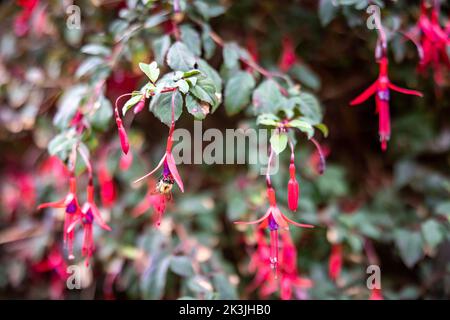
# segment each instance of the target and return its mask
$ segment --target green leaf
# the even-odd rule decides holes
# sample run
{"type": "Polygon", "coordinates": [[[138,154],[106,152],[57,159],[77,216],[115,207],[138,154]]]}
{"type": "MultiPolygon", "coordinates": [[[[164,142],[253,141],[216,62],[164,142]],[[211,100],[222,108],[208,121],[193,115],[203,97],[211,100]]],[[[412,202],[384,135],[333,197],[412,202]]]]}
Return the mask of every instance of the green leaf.
{"type": "Polygon", "coordinates": [[[75,73],[75,77],[78,78],[91,74],[95,72],[102,66],[104,66],[104,59],[103,59],[99,57],[89,57],[82,62],[77,69],[75,73]]]}
{"type": "Polygon", "coordinates": [[[297,128],[303,132],[307,134],[309,140],[314,134],[314,129],[310,123],[306,121],[298,119],[294,119],[294,120],[289,121],[288,126],[292,127],[297,128]]]}
{"type": "Polygon", "coordinates": [[[54,117],[53,122],[54,125],[61,129],[67,127],[69,123],[75,114],[83,99],[88,92],[88,87],[85,85],[76,85],[66,90],[58,101],[57,106],[57,111],[54,117]]]}
{"type": "Polygon", "coordinates": [[[216,93],[216,89],[215,85],[212,80],[206,77],[202,77],[204,78],[199,78],[195,86],[189,90],[191,93],[200,100],[209,103],[212,107],[212,112],[214,112],[217,107],[218,107],[219,103],[215,93],[216,93]]]}
{"type": "Polygon", "coordinates": [[[170,48],[167,55],[167,63],[173,70],[178,71],[187,71],[195,68],[196,59],[194,55],[184,43],[177,41],[170,48]]]}
{"type": "Polygon", "coordinates": [[[286,147],[288,142],[288,137],[286,133],[280,133],[277,131],[271,136],[270,140],[271,146],[274,151],[276,154],[280,154],[286,147]]]}
{"type": "Polygon", "coordinates": [[[225,8],[223,6],[208,2],[209,1],[205,1],[195,0],[193,4],[202,17],[206,20],[207,20],[211,18],[216,17],[224,13],[225,12],[225,8]]]}
{"type": "Polygon", "coordinates": [[[226,275],[222,273],[214,273],[212,278],[214,287],[215,289],[218,293],[219,294],[218,299],[233,300],[238,298],[236,287],[230,283],[230,282],[226,275]]]}
{"type": "Polygon", "coordinates": [[[106,130],[109,124],[113,114],[113,110],[111,102],[105,96],[101,95],[98,100],[98,101],[94,106],[94,112],[91,118],[91,125],[95,128],[103,130],[106,130]]]}
{"type": "Polygon", "coordinates": [[[422,244],[422,240],[420,232],[405,230],[397,230],[394,235],[396,245],[399,250],[400,255],[403,261],[407,267],[412,268],[423,256],[422,244]]]}
{"type": "Polygon", "coordinates": [[[209,114],[209,106],[207,103],[208,108],[202,108],[201,101],[200,101],[191,95],[189,93],[186,97],[186,107],[189,113],[193,115],[195,119],[200,120],[201,120],[205,119],[207,114],[209,114]]]}
{"type": "Polygon", "coordinates": [[[63,161],[65,161],[70,153],[74,144],[77,142],[77,138],[69,135],[68,134],[67,132],[62,132],[51,139],[49,143],[47,148],[50,155],[56,155],[63,161]]]}
{"type": "Polygon", "coordinates": [[[201,37],[205,59],[210,59],[214,54],[216,48],[216,44],[215,43],[210,36],[210,33],[211,29],[208,24],[203,24],[201,37]]]}
{"type": "Polygon", "coordinates": [[[216,88],[216,92],[221,93],[222,91],[222,79],[218,72],[208,64],[205,60],[199,58],[198,63],[198,68],[202,73],[203,74],[213,81],[214,84],[216,88]]]}
{"type": "Polygon", "coordinates": [[[107,47],[99,44],[87,44],[81,48],[81,52],[86,53],[84,54],[94,55],[107,56],[111,54],[111,52],[110,48],[107,47]]]}
{"type": "Polygon", "coordinates": [[[435,248],[444,240],[444,235],[441,224],[435,220],[431,219],[430,219],[421,225],[422,236],[423,235],[425,241],[430,247],[434,249],[435,248]]]}
{"type": "Polygon", "coordinates": [[[171,125],[172,117],[172,94],[175,94],[174,109],[174,121],[178,120],[182,113],[183,102],[183,98],[181,94],[177,90],[175,93],[171,92],[165,93],[157,93],[152,99],[149,106],[150,110],[160,121],[169,126],[171,125]]]}
{"type": "Polygon", "coordinates": [[[223,48],[223,57],[225,66],[229,69],[233,69],[237,67],[238,65],[239,60],[240,56],[240,50],[239,46],[235,43],[233,42],[229,42],[231,43],[226,43],[223,48]]]}
{"type": "Polygon", "coordinates": [[[321,22],[322,26],[326,26],[328,24],[333,20],[336,15],[338,7],[333,4],[333,0],[320,0],[319,7],[319,15],[321,22]]]}
{"type": "Polygon", "coordinates": [[[311,120],[311,124],[314,125],[319,124],[322,120],[322,113],[319,102],[313,94],[303,92],[297,97],[297,101],[299,105],[299,109],[303,116],[311,120]]]}
{"type": "Polygon", "coordinates": [[[277,127],[279,123],[280,119],[276,116],[272,114],[262,114],[258,116],[256,122],[259,125],[264,125],[277,127]]]}
{"type": "Polygon", "coordinates": [[[161,257],[157,256],[152,259],[152,264],[149,270],[144,273],[140,282],[141,290],[145,299],[161,299],[164,293],[166,282],[167,272],[169,268],[171,261],[171,256],[163,256],[161,257]]]}
{"type": "Polygon", "coordinates": [[[170,37],[169,35],[163,35],[163,36],[156,38],[153,42],[153,48],[154,52],[155,60],[159,65],[163,65],[167,53],[170,47],[171,42],[170,37]]]}
{"type": "Polygon", "coordinates": [[[187,46],[194,55],[199,56],[201,55],[201,39],[199,35],[195,29],[188,25],[182,25],[180,28],[181,39],[183,43],[187,46]]]}
{"type": "Polygon", "coordinates": [[[141,63],[139,63],[139,67],[141,70],[141,71],[145,73],[152,83],[155,83],[159,77],[160,71],[157,65],[156,61],[153,62],[149,64],[141,63]]]}
{"type": "Polygon", "coordinates": [[[270,79],[262,82],[253,93],[252,102],[255,108],[255,112],[258,114],[265,113],[276,113],[278,109],[282,106],[285,100],[277,86],[276,82],[270,79]]]}
{"type": "Polygon", "coordinates": [[[328,128],[325,124],[321,123],[317,124],[314,125],[314,126],[321,131],[325,138],[328,137],[329,132],[328,128]]]}
{"type": "Polygon", "coordinates": [[[321,83],[319,78],[308,66],[301,64],[295,64],[289,71],[289,73],[293,75],[296,79],[300,81],[300,83],[314,90],[319,90],[321,86],[321,83]]]}
{"type": "Polygon", "coordinates": [[[186,94],[189,90],[189,85],[186,80],[181,79],[176,82],[176,85],[182,93],[186,94]]]}
{"type": "Polygon", "coordinates": [[[226,112],[230,115],[234,115],[240,112],[245,106],[249,104],[253,88],[255,87],[255,81],[252,75],[247,72],[239,71],[230,78],[227,83],[225,89],[225,104],[226,112]]]}
{"type": "Polygon", "coordinates": [[[193,275],[194,275],[194,271],[192,265],[191,259],[185,256],[172,256],[171,259],[170,263],[170,267],[171,271],[172,271],[178,275],[185,277],[189,277],[193,275]]]}
{"type": "Polygon", "coordinates": [[[126,102],[122,108],[122,114],[124,117],[128,110],[138,103],[141,99],[143,95],[141,94],[137,94],[135,95],[134,95],[126,102]]]}

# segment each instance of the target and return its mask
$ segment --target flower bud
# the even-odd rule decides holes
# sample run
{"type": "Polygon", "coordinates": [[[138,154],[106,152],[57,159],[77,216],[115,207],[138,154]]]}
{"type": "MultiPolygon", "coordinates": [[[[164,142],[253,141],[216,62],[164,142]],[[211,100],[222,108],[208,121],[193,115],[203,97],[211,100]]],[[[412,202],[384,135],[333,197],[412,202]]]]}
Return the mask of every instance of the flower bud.
{"type": "Polygon", "coordinates": [[[296,179],[295,174],[295,167],[294,163],[291,163],[289,168],[290,172],[290,178],[288,184],[288,206],[291,211],[296,211],[298,207],[299,191],[299,185],[296,179]]]}

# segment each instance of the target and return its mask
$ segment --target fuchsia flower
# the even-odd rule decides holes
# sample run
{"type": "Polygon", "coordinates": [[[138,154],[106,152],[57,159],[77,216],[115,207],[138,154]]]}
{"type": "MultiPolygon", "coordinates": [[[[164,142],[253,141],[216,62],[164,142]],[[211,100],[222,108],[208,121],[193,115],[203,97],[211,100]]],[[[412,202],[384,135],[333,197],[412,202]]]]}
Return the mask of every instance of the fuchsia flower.
{"type": "Polygon", "coordinates": [[[69,228],[79,217],[81,213],[79,205],[77,200],[76,193],[76,179],[72,176],[70,179],[70,187],[69,191],[65,197],[60,201],[44,203],[38,206],[38,210],[49,207],[56,208],[65,208],[64,235],[64,242],[67,246],[68,249],[69,259],[74,259],[73,253],[74,229],[69,230],[69,228]]]}
{"type": "Polygon", "coordinates": [[[376,288],[372,288],[374,289],[371,289],[371,294],[369,298],[369,300],[384,300],[381,289],[376,288]]]}
{"type": "Polygon", "coordinates": [[[276,202],[275,191],[270,185],[267,190],[267,197],[268,197],[270,206],[265,215],[261,218],[255,221],[248,222],[240,221],[234,223],[239,224],[243,224],[247,225],[252,224],[259,224],[259,227],[263,229],[268,228],[270,231],[270,265],[276,275],[279,263],[278,250],[278,229],[288,230],[290,224],[300,227],[305,228],[313,228],[314,226],[307,224],[301,224],[294,221],[290,219],[283,214],[278,207],[276,202]]]}
{"type": "Polygon", "coordinates": [[[297,57],[294,44],[291,38],[287,37],[285,37],[282,42],[282,52],[281,57],[279,63],[279,67],[282,72],[286,72],[290,70],[293,65],[297,62],[297,57]]]}
{"type": "Polygon", "coordinates": [[[294,152],[292,144],[291,146],[291,157],[289,169],[290,178],[288,182],[288,206],[291,211],[296,211],[298,207],[299,191],[299,185],[296,179],[295,169],[294,158],[294,152]]]}
{"type": "Polygon", "coordinates": [[[257,247],[255,252],[252,254],[249,265],[249,272],[256,273],[255,277],[247,289],[249,292],[258,289],[260,297],[264,299],[271,295],[280,288],[280,297],[284,300],[291,300],[294,291],[297,298],[302,298],[304,295],[302,290],[313,287],[312,281],[299,275],[297,271],[297,252],[288,231],[281,232],[281,239],[283,244],[280,257],[280,269],[276,278],[270,265],[271,249],[265,239],[265,233],[263,228],[258,228],[256,232],[257,247]]]}
{"type": "Polygon", "coordinates": [[[155,186],[152,180],[148,185],[148,190],[143,200],[134,208],[132,212],[133,216],[137,217],[143,214],[151,207],[156,214],[155,222],[158,227],[161,222],[161,220],[166,208],[167,198],[165,195],[158,192],[155,193],[155,186]]]}
{"type": "Polygon", "coordinates": [[[421,59],[418,68],[418,72],[422,74],[429,68],[433,70],[435,83],[442,86],[444,83],[445,68],[450,69],[450,60],[447,51],[447,46],[450,45],[450,39],[449,35],[439,22],[439,13],[438,2],[433,6],[430,13],[424,0],[421,5],[421,13],[417,25],[411,32],[410,37],[415,40],[421,50],[421,59]]]}
{"type": "Polygon", "coordinates": [[[342,267],[342,245],[340,244],[333,244],[331,249],[331,253],[329,259],[329,275],[332,280],[335,281],[338,279],[341,273],[342,267]]]}
{"type": "Polygon", "coordinates": [[[32,265],[31,267],[33,271],[40,273],[44,273],[51,272],[50,285],[50,295],[51,299],[62,299],[65,287],[66,280],[68,276],[67,272],[67,266],[62,254],[59,248],[55,244],[52,248],[47,256],[41,261],[32,265]]]}
{"type": "Polygon", "coordinates": [[[26,35],[30,28],[30,24],[31,18],[39,2],[38,0],[17,0],[19,6],[22,7],[21,13],[17,15],[14,22],[14,30],[16,35],[20,37],[26,35]]]}
{"type": "Polygon", "coordinates": [[[98,175],[100,187],[100,193],[103,207],[109,208],[113,206],[116,200],[116,188],[113,177],[110,174],[107,168],[106,169],[106,165],[102,165],[102,166],[99,171],[99,175],[98,175]]]}
{"type": "Polygon", "coordinates": [[[75,227],[77,223],[81,223],[83,227],[84,233],[82,249],[82,256],[86,257],[86,265],[89,265],[89,261],[95,249],[93,238],[93,225],[94,219],[100,227],[105,230],[111,231],[111,229],[104,221],[94,201],[94,187],[91,182],[90,182],[87,188],[87,200],[84,204],[81,209],[81,213],[69,226],[66,233],[70,233],[74,232],[75,227]]]}
{"type": "Polygon", "coordinates": [[[421,97],[423,96],[421,92],[413,90],[405,89],[399,87],[391,83],[388,77],[388,60],[386,56],[383,56],[378,62],[380,66],[379,78],[372,85],[356,98],[349,103],[352,106],[360,104],[367,100],[369,97],[375,94],[376,111],[379,115],[379,133],[382,150],[386,150],[388,141],[389,141],[391,133],[389,109],[390,89],[402,93],[410,95],[415,95],[421,97]]]}

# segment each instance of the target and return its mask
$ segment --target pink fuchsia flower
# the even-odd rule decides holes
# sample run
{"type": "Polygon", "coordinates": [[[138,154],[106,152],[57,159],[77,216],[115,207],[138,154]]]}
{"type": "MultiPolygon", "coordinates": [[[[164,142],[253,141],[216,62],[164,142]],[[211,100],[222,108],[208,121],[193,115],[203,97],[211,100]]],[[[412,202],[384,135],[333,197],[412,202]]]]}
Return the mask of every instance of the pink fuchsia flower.
{"type": "Polygon", "coordinates": [[[301,224],[294,221],[290,219],[283,214],[278,207],[276,202],[275,191],[270,185],[267,190],[267,196],[269,200],[269,207],[265,215],[261,218],[255,221],[246,222],[242,221],[234,222],[237,224],[242,224],[246,225],[255,224],[259,224],[259,227],[263,229],[268,228],[270,231],[270,266],[274,271],[276,276],[277,272],[279,263],[278,250],[278,229],[289,230],[289,224],[292,224],[298,227],[307,228],[313,228],[314,226],[307,224],[301,224]]]}
{"type": "Polygon", "coordinates": [[[102,164],[101,168],[99,170],[99,174],[100,194],[103,206],[107,208],[111,208],[114,204],[116,200],[116,187],[113,178],[107,169],[106,164],[102,164]]]}
{"type": "MultiPolygon", "coordinates": [[[[175,103],[175,91],[172,95],[172,119],[167,141],[166,147],[166,151],[156,168],[147,174],[140,178],[135,181],[136,183],[150,176],[158,170],[163,165],[163,173],[162,178],[159,180],[163,182],[165,181],[174,180],[177,184],[181,191],[184,192],[184,188],[183,183],[177,169],[174,158],[172,153],[173,139],[173,134],[175,127],[174,111],[175,103]]],[[[158,190],[159,192],[164,194],[163,190],[158,190]]],[[[171,186],[168,191],[170,192],[171,186]]]]}
{"type": "Polygon", "coordinates": [[[381,288],[375,288],[371,289],[371,296],[370,294],[369,300],[384,300],[382,293],[381,288]]]}
{"type": "Polygon", "coordinates": [[[427,68],[431,68],[434,73],[434,79],[437,85],[443,85],[444,83],[445,68],[450,69],[450,60],[447,51],[447,46],[450,45],[450,38],[445,29],[440,25],[439,18],[439,4],[437,3],[433,5],[430,12],[424,0],[421,5],[421,13],[417,25],[413,30],[411,38],[416,38],[415,43],[419,42],[419,46],[421,53],[421,59],[418,68],[419,73],[424,74],[427,68]],[[416,37],[420,37],[418,42],[416,37]]]}
{"type": "Polygon", "coordinates": [[[385,151],[387,147],[387,142],[389,141],[391,133],[389,109],[390,89],[405,94],[423,97],[422,93],[418,91],[401,88],[391,83],[388,77],[388,58],[384,56],[379,60],[380,70],[378,79],[372,85],[356,98],[350,102],[351,107],[362,103],[375,94],[376,111],[379,115],[379,133],[382,150],[385,151]]]}
{"type": "Polygon", "coordinates": [[[16,16],[14,23],[14,30],[16,35],[20,37],[26,35],[30,28],[30,23],[32,15],[36,8],[39,3],[39,0],[20,0],[16,2],[22,8],[21,12],[16,16]]]}
{"type": "Polygon", "coordinates": [[[94,187],[90,182],[87,188],[87,200],[81,209],[81,215],[77,219],[72,222],[67,231],[68,233],[73,232],[77,223],[81,223],[83,227],[84,233],[82,249],[82,256],[86,258],[86,265],[89,265],[89,261],[95,249],[93,238],[93,224],[94,220],[103,230],[111,231],[111,228],[106,224],[101,216],[100,212],[94,201],[94,187]]]}
{"type": "Polygon", "coordinates": [[[298,298],[303,296],[303,291],[312,287],[313,283],[310,279],[302,277],[298,274],[297,265],[297,250],[293,242],[289,232],[282,232],[281,237],[283,245],[281,257],[280,276],[280,295],[281,299],[286,300],[291,300],[294,291],[298,298]]]}
{"type": "Polygon", "coordinates": [[[51,272],[50,285],[50,299],[62,299],[64,293],[66,280],[68,276],[67,271],[67,266],[62,254],[59,248],[55,245],[53,246],[48,255],[46,255],[44,259],[39,262],[32,265],[31,268],[34,272],[40,273],[44,273],[51,272]]]}
{"type": "Polygon", "coordinates": [[[132,212],[133,216],[137,217],[143,214],[148,210],[149,210],[151,207],[156,215],[154,219],[157,226],[160,226],[161,220],[166,208],[167,196],[158,192],[155,193],[155,185],[153,181],[150,181],[148,185],[148,190],[143,200],[134,208],[132,212]]]}
{"type": "Polygon", "coordinates": [[[331,249],[331,253],[329,259],[329,277],[334,281],[336,281],[339,277],[341,273],[342,267],[343,258],[342,253],[342,245],[340,244],[333,244],[331,249]]]}
{"type": "Polygon", "coordinates": [[[70,177],[70,187],[69,191],[65,197],[60,201],[44,203],[38,206],[38,210],[51,207],[52,208],[65,208],[64,235],[64,242],[67,246],[68,249],[69,259],[74,259],[73,252],[74,230],[69,230],[69,226],[71,226],[79,217],[81,213],[80,209],[76,195],[76,181],[75,177],[70,177]]]}
{"type": "Polygon", "coordinates": [[[289,173],[290,177],[288,183],[288,206],[291,211],[296,211],[298,207],[299,192],[299,185],[297,179],[296,180],[294,157],[294,149],[292,143],[291,144],[291,156],[289,169],[289,173]]]}
{"type": "Polygon", "coordinates": [[[279,67],[282,72],[286,72],[290,70],[293,65],[297,62],[297,57],[294,44],[291,38],[287,37],[285,37],[282,41],[282,52],[281,57],[279,63],[279,67]]]}

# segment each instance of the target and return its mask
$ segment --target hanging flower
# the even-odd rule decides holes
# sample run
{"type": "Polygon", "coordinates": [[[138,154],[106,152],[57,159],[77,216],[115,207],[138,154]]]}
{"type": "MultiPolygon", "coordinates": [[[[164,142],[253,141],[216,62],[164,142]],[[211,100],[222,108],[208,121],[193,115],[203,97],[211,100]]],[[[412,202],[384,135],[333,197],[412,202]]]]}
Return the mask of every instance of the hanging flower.
{"type": "Polygon", "coordinates": [[[342,268],[342,244],[333,244],[331,249],[331,253],[329,259],[329,277],[334,281],[335,281],[339,278],[342,268]]]}
{"type": "Polygon", "coordinates": [[[268,228],[270,232],[270,265],[276,276],[279,263],[278,250],[278,229],[288,230],[290,224],[300,227],[307,228],[313,228],[314,226],[307,224],[301,224],[291,220],[282,213],[278,207],[276,203],[275,190],[269,186],[267,190],[267,196],[270,204],[269,208],[264,216],[256,221],[247,222],[239,221],[234,223],[239,224],[243,224],[247,225],[252,224],[259,224],[259,227],[264,229],[268,228]]]}
{"type": "Polygon", "coordinates": [[[50,207],[55,208],[65,208],[65,213],[64,230],[63,234],[64,242],[67,246],[69,260],[74,258],[73,252],[74,230],[69,230],[69,226],[73,224],[80,216],[80,208],[77,200],[76,193],[76,181],[75,177],[70,177],[70,187],[69,191],[65,197],[60,201],[44,203],[38,206],[38,210],[50,207]]]}
{"type": "Polygon", "coordinates": [[[165,211],[167,202],[170,198],[170,195],[158,192],[156,187],[152,180],[148,185],[148,190],[143,200],[134,208],[132,212],[133,216],[137,217],[145,213],[148,209],[152,208],[156,215],[154,219],[157,226],[159,226],[161,222],[162,217],[165,211]]]}
{"type": "Polygon", "coordinates": [[[289,169],[290,178],[288,184],[288,205],[290,210],[292,211],[296,211],[298,207],[299,191],[299,185],[296,179],[295,169],[294,156],[294,150],[292,146],[291,149],[291,157],[289,169]]]}
{"type": "Polygon", "coordinates": [[[287,37],[285,37],[282,42],[282,52],[281,57],[279,63],[279,67],[282,72],[286,72],[290,70],[293,65],[297,62],[297,57],[294,44],[291,38],[287,37]]]}
{"type": "Polygon", "coordinates": [[[94,220],[103,230],[111,231],[111,229],[104,221],[100,214],[99,210],[94,201],[94,187],[91,181],[87,188],[87,200],[84,204],[81,209],[81,214],[68,228],[67,232],[74,232],[75,227],[77,223],[81,222],[84,232],[83,242],[82,249],[82,256],[86,258],[86,265],[89,265],[89,261],[95,249],[93,238],[93,224],[94,220]]]}
{"type": "Polygon", "coordinates": [[[423,96],[421,92],[413,90],[405,89],[399,87],[391,83],[388,77],[388,58],[384,56],[379,60],[380,70],[378,79],[372,85],[356,98],[349,103],[352,106],[360,104],[367,100],[369,97],[375,94],[376,107],[376,111],[379,115],[379,134],[381,143],[381,147],[383,151],[387,149],[387,142],[389,141],[391,133],[389,109],[390,89],[402,93],[410,95],[415,95],[421,97],[423,96]]]}
{"type": "Polygon", "coordinates": [[[99,170],[99,175],[98,173],[100,188],[100,193],[103,207],[109,208],[113,206],[116,200],[116,187],[113,178],[109,172],[104,162],[99,170]]]}
{"type": "Polygon", "coordinates": [[[369,300],[384,300],[382,293],[381,288],[375,288],[371,289],[371,296],[370,294],[369,300]]]}

